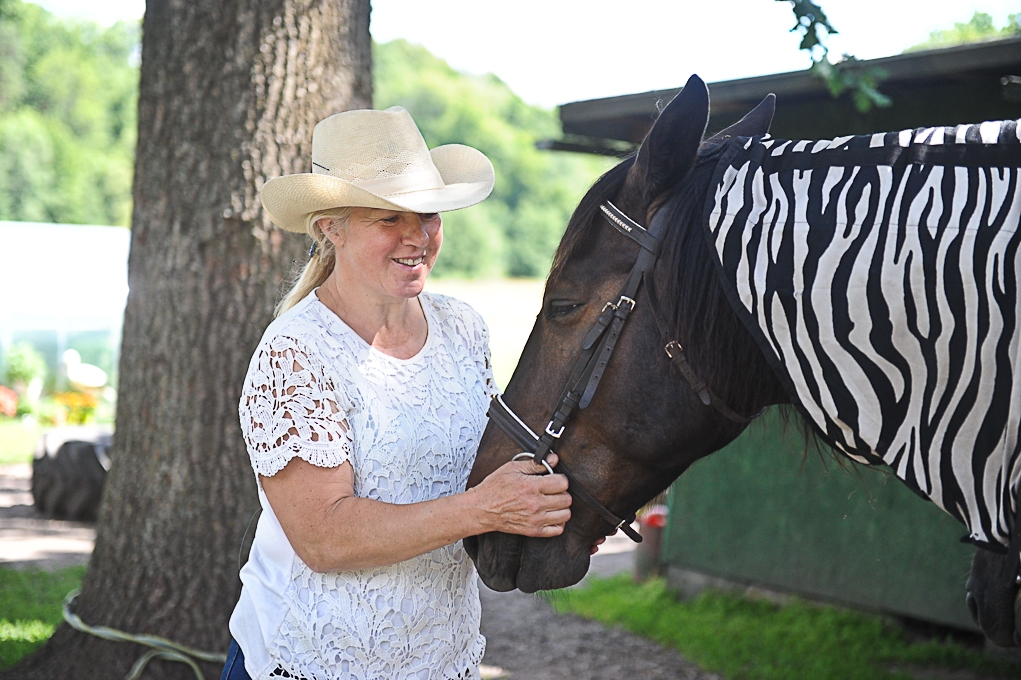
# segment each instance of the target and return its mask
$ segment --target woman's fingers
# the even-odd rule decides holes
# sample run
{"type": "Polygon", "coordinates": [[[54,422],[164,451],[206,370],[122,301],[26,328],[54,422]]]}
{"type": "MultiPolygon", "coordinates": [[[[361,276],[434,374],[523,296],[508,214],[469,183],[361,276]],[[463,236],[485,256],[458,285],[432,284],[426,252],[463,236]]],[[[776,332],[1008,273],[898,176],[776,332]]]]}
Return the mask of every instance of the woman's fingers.
{"type": "Polygon", "coordinates": [[[544,523],[533,531],[525,535],[536,537],[551,537],[560,535],[564,530],[566,522],[570,519],[570,510],[558,510],[560,511],[549,512],[544,515],[543,520],[544,523]]]}
{"type": "Polygon", "coordinates": [[[567,492],[563,493],[549,494],[544,497],[546,511],[551,512],[557,510],[565,510],[569,508],[573,501],[572,497],[567,492]]]}
{"type": "Polygon", "coordinates": [[[566,509],[548,511],[543,518],[543,522],[547,525],[563,525],[569,520],[571,515],[570,510],[566,509]]]}
{"type": "Polygon", "coordinates": [[[566,494],[569,484],[565,475],[558,474],[542,477],[538,479],[538,487],[541,493],[549,495],[553,495],[566,494]]]}

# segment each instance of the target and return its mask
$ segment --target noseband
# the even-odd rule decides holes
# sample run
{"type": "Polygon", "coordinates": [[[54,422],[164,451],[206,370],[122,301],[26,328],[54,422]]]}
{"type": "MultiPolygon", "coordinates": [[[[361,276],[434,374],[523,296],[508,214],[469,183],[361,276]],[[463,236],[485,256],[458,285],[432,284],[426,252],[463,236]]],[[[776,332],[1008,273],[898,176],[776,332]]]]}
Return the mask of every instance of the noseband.
{"type": "MultiPolygon", "coordinates": [[[[634,308],[641,283],[654,268],[659,256],[669,211],[665,206],[658,211],[648,230],[635,222],[610,202],[604,202],[599,208],[611,225],[618,231],[636,242],[641,248],[638,258],[616,300],[606,302],[596,322],[582,342],[582,351],[554,412],[542,434],[537,436],[507,405],[499,394],[491,402],[488,415],[523,451],[513,459],[530,458],[546,467],[548,472],[564,474],[569,482],[569,492],[586,504],[613,527],[622,531],[635,542],[641,542],[643,537],[630,527],[635,518],[635,512],[622,519],[610,511],[584,487],[562,461],[552,468],[546,460],[554,444],[563,434],[570,415],[576,408],[584,409],[590,404],[612,354],[624,325],[634,308]]],[[[750,418],[739,415],[718,398],[690,365],[680,344],[672,339],[663,349],[672,364],[676,365],[703,404],[714,408],[729,420],[743,425],[759,414],[750,418]]],[[[658,324],[653,303],[653,316],[658,324]]]]}

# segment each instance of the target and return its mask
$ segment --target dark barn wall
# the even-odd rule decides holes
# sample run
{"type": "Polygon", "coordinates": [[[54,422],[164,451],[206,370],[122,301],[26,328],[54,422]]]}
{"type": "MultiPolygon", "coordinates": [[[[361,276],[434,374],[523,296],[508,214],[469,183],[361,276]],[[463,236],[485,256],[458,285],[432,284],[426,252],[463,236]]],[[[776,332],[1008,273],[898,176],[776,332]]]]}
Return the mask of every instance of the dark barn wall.
{"type": "Polygon", "coordinates": [[[776,414],[770,411],[727,448],[699,462],[681,476],[671,489],[669,522],[662,557],[672,584],[685,591],[686,571],[859,608],[890,613],[977,632],[965,603],[965,585],[974,548],[959,541],[967,529],[932,503],[917,496],[886,469],[876,470],[847,461],[845,468],[838,465],[830,451],[805,450],[803,441],[792,426],[785,431],[776,414]]]}

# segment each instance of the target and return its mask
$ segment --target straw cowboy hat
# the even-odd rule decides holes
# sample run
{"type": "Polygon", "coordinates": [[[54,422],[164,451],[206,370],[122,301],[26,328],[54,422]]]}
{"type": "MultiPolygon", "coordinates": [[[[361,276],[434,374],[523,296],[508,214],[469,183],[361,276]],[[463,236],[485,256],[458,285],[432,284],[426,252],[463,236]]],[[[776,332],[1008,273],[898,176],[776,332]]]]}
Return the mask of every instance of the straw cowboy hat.
{"type": "Polygon", "coordinates": [[[363,207],[422,213],[443,212],[467,207],[485,199],[493,189],[494,168],[486,156],[474,148],[456,144],[445,145],[429,150],[410,114],[399,106],[383,111],[355,110],[329,116],[315,126],[312,139],[312,172],[283,176],[269,180],[262,189],[262,202],[273,221],[288,231],[305,232],[305,218],[312,212],[336,207],[363,207]]]}

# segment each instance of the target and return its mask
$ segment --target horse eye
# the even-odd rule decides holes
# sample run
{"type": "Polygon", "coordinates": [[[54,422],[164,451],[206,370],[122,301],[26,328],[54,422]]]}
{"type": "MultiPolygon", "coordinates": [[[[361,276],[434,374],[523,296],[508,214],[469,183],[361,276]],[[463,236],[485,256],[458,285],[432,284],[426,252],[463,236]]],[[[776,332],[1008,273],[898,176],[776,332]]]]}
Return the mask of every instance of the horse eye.
{"type": "Polygon", "coordinates": [[[581,308],[585,304],[583,303],[566,300],[554,300],[549,303],[545,316],[549,319],[559,318],[567,315],[581,308]]]}

